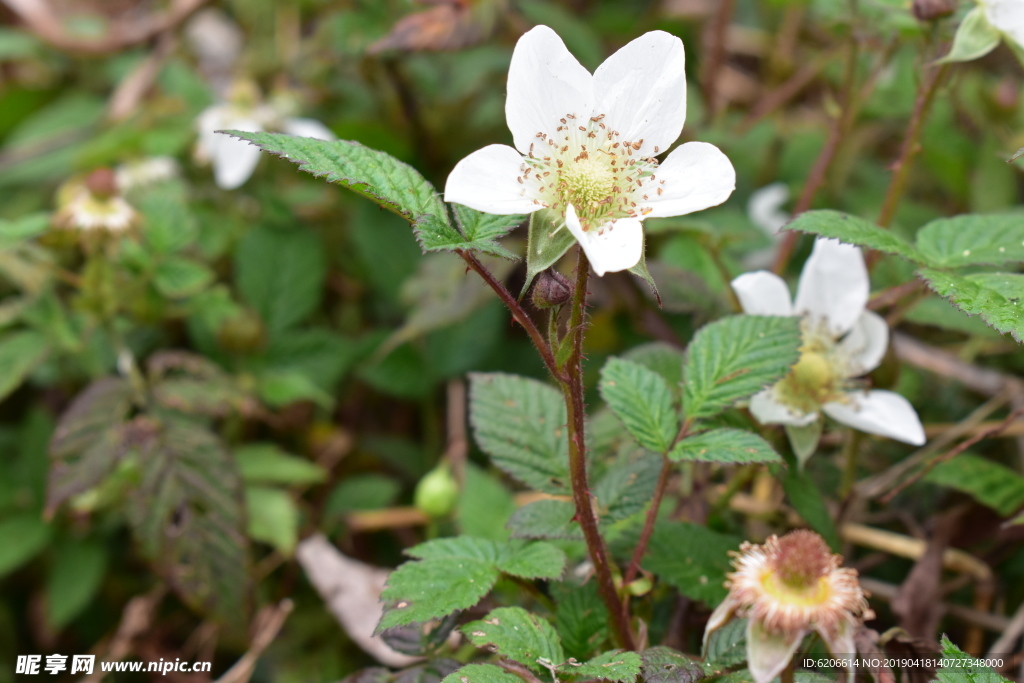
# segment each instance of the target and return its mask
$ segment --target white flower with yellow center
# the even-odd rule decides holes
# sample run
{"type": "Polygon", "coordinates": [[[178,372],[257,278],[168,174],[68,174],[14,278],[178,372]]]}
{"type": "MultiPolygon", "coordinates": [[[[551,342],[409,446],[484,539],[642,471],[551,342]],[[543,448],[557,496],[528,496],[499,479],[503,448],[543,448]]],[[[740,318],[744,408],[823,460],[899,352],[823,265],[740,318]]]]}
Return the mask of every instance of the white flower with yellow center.
{"type": "Polygon", "coordinates": [[[53,224],[59,228],[84,231],[102,231],[110,233],[122,233],[137,227],[141,221],[140,215],[120,194],[115,174],[111,169],[101,168],[92,172],[84,179],[74,179],[64,184],[58,191],[58,209],[53,218],[53,224]]]}
{"type": "MultiPolygon", "coordinates": [[[[748,667],[755,683],[769,683],[785,669],[805,636],[813,631],[818,633],[831,653],[838,657],[853,657],[855,652],[854,634],[859,623],[872,616],[854,569],[841,567],[842,557],[833,554],[820,536],[808,530],[796,530],[780,538],[772,536],[762,546],[744,542],[732,560],[735,571],[727,576],[728,595],[711,616],[705,630],[705,647],[711,633],[735,618],[747,618],[747,651],[748,667]]],[[[847,672],[851,682],[855,674],[852,669],[847,672]]]]}
{"type": "Polygon", "coordinates": [[[681,145],[660,162],[655,158],[678,139],[685,119],[686,95],[683,42],[663,31],[649,32],[617,51],[591,74],[570,54],[555,31],[539,25],[519,38],[509,67],[506,118],[516,148],[497,144],[484,147],[457,163],[445,186],[445,200],[493,214],[531,213],[543,208],[554,210],[581,245],[597,275],[629,269],[640,261],[643,251],[642,219],[650,217],[678,216],[721,204],[735,190],[735,171],[726,156],[713,145],[694,141],[681,145]]]}
{"type": "Polygon", "coordinates": [[[745,313],[757,315],[801,317],[802,343],[800,359],[785,378],[751,398],[749,409],[761,424],[785,424],[801,462],[807,458],[817,445],[821,413],[856,429],[916,445],[925,443],[924,431],[917,413],[906,399],[894,392],[867,389],[865,383],[854,380],[876,368],[883,358],[888,345],[888,326],[881,317],[865,308],[869,295],[868,274],[860,248],[827,239],[818,239],[801,275],[795,300],[791,302],[788,286],[779,276],[763,271],[748,273],[733,280],[732,285],[745,313]]]}
{"type": "Polygon", "coordinates": [[[237,130],[247,132],[261,132],[265,130],[276,130],[290,135],[335,141],[336,136],[322,123],[313,119],[288,116],[290,108],[261,103],[259,93],[255,86],[245,80],[234,85],[227,101],[207,107],[195,121],[199,136],[195,151],[197,162],[211,164],[217,186],[227,190],[238,188],[250,178],[261,156],[260,149],[245,141],[216,132],[224,130],[237,130]]]}

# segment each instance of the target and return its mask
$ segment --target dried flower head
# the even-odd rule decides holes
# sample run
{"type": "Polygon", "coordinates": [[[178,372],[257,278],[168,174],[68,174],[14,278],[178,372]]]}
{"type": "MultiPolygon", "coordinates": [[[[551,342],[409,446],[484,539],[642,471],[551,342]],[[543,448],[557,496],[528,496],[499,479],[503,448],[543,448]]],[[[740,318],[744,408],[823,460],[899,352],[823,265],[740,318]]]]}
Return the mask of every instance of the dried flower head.
{"type": "Polygon", "coordinates": [[[762,546],[744,542],[734,557],[734,571],[727,576],[728,597],[712,614],[706,629],[705,637],[735,617],[747,619],[748,666],[756,683],[771,681],[789,662],[804,636],[813,631],[817,632],[833,654],[854,653],[853,636],[857,625],[871,614],[854,569],[841,567],[842,557],[833,553],[817,533],[799,529],[782,537],[772,536],[762,546]]]}
{"type": "Polygon", "coordinates": [[[58,193],[58,210],[53,219],[54,225],[59,228],[86,231],[103,231],[111,233],[122,233],[135,228],[140,222],[140,215],[120,194],[115,172],[106,168],[95,170],[83,179],[74,179],[65,184],[58,193]]]}

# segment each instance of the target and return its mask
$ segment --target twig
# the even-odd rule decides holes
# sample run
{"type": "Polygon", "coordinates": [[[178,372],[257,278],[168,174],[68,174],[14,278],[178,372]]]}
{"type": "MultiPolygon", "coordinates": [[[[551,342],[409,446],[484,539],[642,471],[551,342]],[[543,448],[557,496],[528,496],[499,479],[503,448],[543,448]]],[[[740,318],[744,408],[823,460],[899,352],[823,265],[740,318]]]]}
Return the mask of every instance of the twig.
{"type": "Polygon", "coordinates": [[[827,54],[816,60],[803,66],[779,86],[762,97],[739,124],[738,131],[741,135],[747,132],[762,119],[783,106],[811,83],[821,72],[832,56],[827,54]]]}
{"type": "Polygon", "coordinates": [[[516,662],[501,657],[496,663],[500,667],[513,674],[521,678],[527,683],[542,683],[529,668],[516,662]]]}
{"type": "Polygon", "coordinates": [[[567,335],[573,335],[571,352],[566,364],[567,380],[561,382],[567,413],[570,479],[576,511],[575,518],[581,526],[598,583],[598,589],[609,611],[614,632],[620,646],[633,651],[635,646],[628,613],[628,605],[624,606],[619,600],[612,575],[607,549],[598,527],[598,522],[592,505],[586,469],[586,443],[584,393],[582,370],[582,347],[585,325],[589,263],[582,249],[578,248],[577,274],[567,335]]]}
{"type": "Polygon", "coordinates": [[[61,50],[73,53],[98,56],[117,52],[145,42],[160,34],[173,29],[184,21],[202,6],[208,0],[176,0],[166,12],[145,17],[141,20],[114,22],[106,34],[99,37],[90,37],[71,35],[67,33],[59,16],[46,0],[0,0],[5,5],[26,24],[27,28],[42,40],[61,50]]]}
{"type": "Polygon", "coordinates": [[[567,375],[558,369],[552,350],[545,341],[543,336],[532,320],[517,300],[487,269],[472,253],[462,250],[456,252],[465,260],[469,267],[478,273],[509,309],[515,319],[527,332],[551,375],[560,382],[568,381],[567,375]]]}
{"type": "Polygon", "coordinates": [[[168,58],[172,55],[178,45],[178,40],[174,32],[168,31],[161,34],[153,51],[121,81],[111,96],[107,110],[107,119],[116,122],[128,117],[135,109],[155,81],[168,58]]]}
{"type": "Polygon", "coordinates": [[[718,7],[711,26],[710,37],[708,48],[709,55],[703,81],[705,99],[708,104],[708,110],[712,117],[717,115],[724,105],[724,100],[721,96],[717,86],[720,79],[720,73],[725,64],[727,41],[727,34],[734,8],[735,0],[719,0],[718,7]]]}
{"type": "Polygon", "coordinates": [[[1014,410],[1004,421],[988,430],[975,434],[943,454],[926,462],[924,466],[917,472],[910,476],[878,500],[882,503],[887,504],[896,496],[912,484],[928,474],[934,467],[941,463],[952,459],[962,453],[975,444],[983,440],[1000,433],[1024,414],[1022,410],[1014,410]]]}
{"type": "MultiPolygon", "coordinates": [[[[928,543],[923,540],[884,530],[853,523],[847,523],[840,528],[840,536],[849,543],[882,551],[900,557],[917,560],[927,551],[928,543]]],[[[942,554],[942,564],[946,569],[971,576],[977,581],[982,582],[991,581],[994,577],[992,570],[985,562],[962,550],[948,547],[942,554]]]]}
{"type": "Polygon", "coordinates": [[[1024,631],[1024,602],[1017,609],[1013,616],[1001,629],[996,630],[1002,633],[993,644],[988,651],[987,657],[991,657],[1001,654],[1011,652],[1015,646],[1015,642],[1019,639],[1024,631]]]}
{"type": "MultiPolygon", "coordinates": [[[[114,662],[122,660],[132,652],[134,641],[150,628],[153,614],[167,592],[167,587],[161,584],[148,593],[132,598],[124,608],[120,622],[105,656],[103,661],[114,662]]],[[[105,677],[106,671],[100,668],[81,682],[83,683],[99,683],[105,677]]]]}
{"type": "Polygon", "coordinates": [[[254,633],[249,650],[225,673],[217,679],[217,683],[247,683],[252,675],[257,661],[263,652],[274,640],[294,606],[293,602],[288,598],[275,605],[267,606],[260,610],[254,621],[254,633]]]}
{"type": "MultiPolygon", "coordinates": [[[[988,630],[996,633],[1000,633],[1008,629],[1012,622],[1004,616],[983,611],[961,605],[943,602],[942,607],[944,612],[970,623],[983,627],[988,630]]],[[[890,602],[898,595],[899,587],[895,585],[869,577],[860,577],[860,585],[873,596],[890,602]]]]}
{"type": "Polygon", "coordinates": [[[447,393],[447,439],[446,456],[453,469],[453,474],[460,487],[465,485],[465,468],[468,451],[468,446],[466,424],[466,389],[465,382],[460,379],[455,379],[448,382],[447,393]]]}
{"type": "Polygon", "coordinates": [[[919,341],[905,334],[895,333],[892,339],[893,348],[901,359],[919,368],[956,380],[975,392],[988,396],[995,396],[1007,390],[1014,394],[1021,394],[1024,384],[1019,379],[988,368],[983,368],[963,361],[952,354],[919,341]]]}

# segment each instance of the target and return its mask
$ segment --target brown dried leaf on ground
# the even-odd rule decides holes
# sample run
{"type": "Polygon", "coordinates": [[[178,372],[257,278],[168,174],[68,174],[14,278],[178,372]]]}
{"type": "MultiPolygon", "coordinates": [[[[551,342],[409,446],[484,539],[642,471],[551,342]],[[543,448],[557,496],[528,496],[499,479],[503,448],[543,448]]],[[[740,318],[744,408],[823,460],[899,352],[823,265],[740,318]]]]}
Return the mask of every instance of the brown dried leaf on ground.
{"type": "Polygon", "coordinates": [[[913,637],[931,639],[937,631],[942,614],[941,585],[941,574],[943,566],[943,555],[958,527],[957,517],[947,516],[938,520],[934,534],[928,543],[927,550],[917,561],[891,604],[893,612],[900,617],[900,626],[913,637]]]}

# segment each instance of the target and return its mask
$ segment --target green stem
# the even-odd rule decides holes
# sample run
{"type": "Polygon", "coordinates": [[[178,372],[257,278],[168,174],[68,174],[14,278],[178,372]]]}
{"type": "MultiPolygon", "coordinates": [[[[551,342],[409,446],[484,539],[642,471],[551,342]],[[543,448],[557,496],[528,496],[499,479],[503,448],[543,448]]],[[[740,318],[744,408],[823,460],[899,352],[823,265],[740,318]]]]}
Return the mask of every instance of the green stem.
{"type": "Polygon", "coordinates": [[[844,467],[840,490],[840,496],[844,499],[848,497],[854,489],[857,479],[857,474],[858,456],[862,437],[862,433],[854,429],[850,429],[843,450],[844,467]]]}
{"type": "Polygon", "coordinates": [[[570,478],[576,510],[575,518],[582,529],[597,580],[599,592],[609,611],[614,632],[619,645],[634,651],[635,646],[627,607],[620,602],[612,575],[607,549],[598,527],[598,521],[592,505],[586,469],[585,417],[582,355],[589,263],[583,251],[579,248],[577,274],[567,334],[572,335],[572,349],[565,366],[566,379],[560,382],[567,409],[567,418],[570,478]]]}

